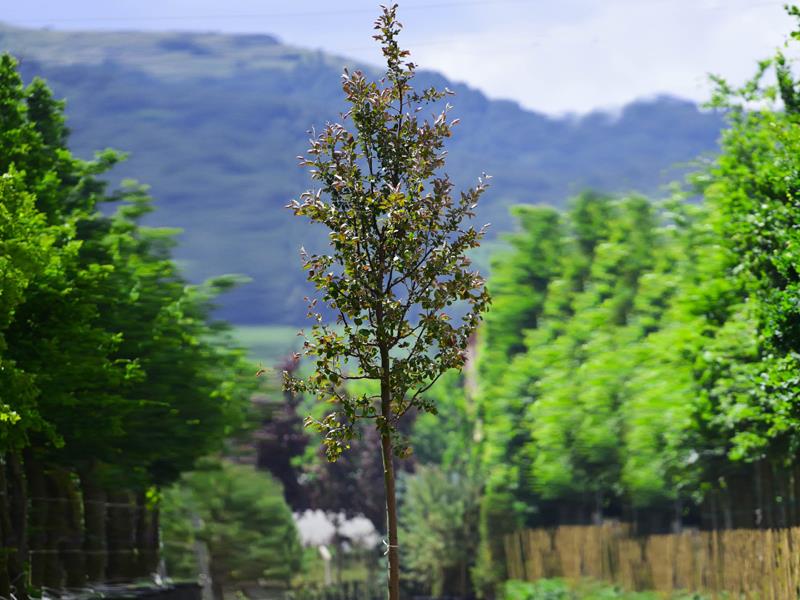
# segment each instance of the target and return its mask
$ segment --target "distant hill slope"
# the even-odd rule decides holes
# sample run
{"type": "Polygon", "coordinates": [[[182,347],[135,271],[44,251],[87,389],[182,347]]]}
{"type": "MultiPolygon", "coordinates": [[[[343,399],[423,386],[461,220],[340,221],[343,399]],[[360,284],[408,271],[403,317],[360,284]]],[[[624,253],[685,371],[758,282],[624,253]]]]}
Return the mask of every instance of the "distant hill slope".
{"type": "MultiPolygon", "coordinates": [[[[254,280],[226,297],[222,314],[236,323],[294,323],[303,322],[305,286],[297,255],[299,244],[313,245],[315,235],[282,207],[309,185],[295,158],[305,150],[309,128],[335,118],[341,110],[340,73],[347,60],[287,46],[270,36],[167,33],[72,33],[0,27],[0,48],[20,57],[25,78],[40,75],[47,79],[59,97],[67,98],[73,148],[83,157],[108,146],[129,152],[131,159],[115,170],[116,177],[134,177],[150,185],[159,209],[151,222],[185,229],[177,253],[192,280],[225,273],[244,273],[254,280]]],[[[701,112],[691,103],[665,97],[631,104],[615,117],[597,112],[580,119],[556,119],[525,110],[514,102],[489,100],[481,93],[432,73],[422,73],[420,79],[453,89],[457,93],[450,101],[462,123],[449,147],[448,172],[464,187],[484,171],[495,177],[480,212],[480,222],[491,221],[493,235],[512,227],[507,208],[514,203],[562,204],[569,195],[587,186],[601,190],[657,193],[661,186],[680,175],[680,165],[714,149],[721,125],[720,116],[701,112]]]]}

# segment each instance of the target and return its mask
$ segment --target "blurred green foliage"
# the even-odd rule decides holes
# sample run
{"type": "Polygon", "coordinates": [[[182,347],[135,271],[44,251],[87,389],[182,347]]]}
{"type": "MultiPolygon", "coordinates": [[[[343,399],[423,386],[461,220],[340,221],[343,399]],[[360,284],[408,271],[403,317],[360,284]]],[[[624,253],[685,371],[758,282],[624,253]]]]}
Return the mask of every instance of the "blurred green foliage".
{"type": "Polygon", "coordinates": [[[400,517],[400,536],[404,553],[403,569],[408,580],[415,582],[434,596],[452,595],[467,596],[472,588],[470,570],[474,563],[477,550],[478,530],[478,517],[481,482],[475,475],[463,469],[459,471],[444,469],[436,465],[422,465],[412,474],[406,475],[402,481],[403,490],[400,517]]]}
{"type": "Polygon", "coordinates": [[[698,521],[724,509],[727,526],[774,526],[791,521],[796,501],[788,493],[800,441],[796,407],[800,396],[800,252],[798,190],[800,119],[790,100],[798,87],[781,56],[761,63],[757,77],[738,89],[719,79],[712,106],[727,111],[730,127],[723,133],[719,157],[691,177],[689,190],[659,203],[635,196],[609,197],[588,193],[577,196],[565,214],[548,208],[516,207],[521,231],[507,238],[509,249],[496,255],[490,285],[495,301],[480,342],[478,408],[483,434],[481,466],[487,478],[482,515],[485,549],[477,573],[488,580],[501,576],[502,567],[486,557],[502,556],[502,534],[524,525],[598,521],[605,516],[634,519],[637,511],[671,516],[675,528],[684,517],[698,521]],[[687,194],[702,193],[703,205],[687,202],[687,194]],[[776,83],[768,83],[768,70],[777,71],[776,83]],[[755,488],[751,500],[741,499],[755,488]]]}
{"type": "MultiPolygon", "coordinates": [[[[544,579],[534,582],[512,580],[505,582],[503,589],[502,600],[656,600],[665,596],[652,592],[627,592],[616,587],[598,582],[585,581],[577,585],[573,585],[558,579],[544,579]]],[[[669,597],[673,600],[702,600],[702,596],[696,595],[677,594],[669,597]]]]}
{"type": "Polygon", "coordinates": [[[195,470],[185,473],[178,482],[163,492],[161,516],[164,556],[169,576],[195,580],[203,568],[197,563],[196,543],[205,544],[208,554],[208,569],[215,589],[235,589],[238,585],[262,581],[287,586],[295,573],[299,571],[302,555],[298,534],[291,512],[284,499],[282,487],[270,475],[256,470],[248,465],[239,465],[224,461],[208,459],[199,462],[195,470]]]}

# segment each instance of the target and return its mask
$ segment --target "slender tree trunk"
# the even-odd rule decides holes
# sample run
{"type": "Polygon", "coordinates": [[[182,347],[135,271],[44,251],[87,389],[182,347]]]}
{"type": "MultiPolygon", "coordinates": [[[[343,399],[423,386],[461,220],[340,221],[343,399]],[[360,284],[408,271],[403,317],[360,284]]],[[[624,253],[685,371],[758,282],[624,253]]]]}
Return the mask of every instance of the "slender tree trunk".
{"type": "MultiPolygon", "coordinates": [[[[221,567],[220,561],[215,561],[209,550],[208,566],[210,575],[211,589],[213,600],[225,600],[225,590],[228,583],[227,578],[227,570],[219,568],[221,567]]],[[[212,520],[214,517],[214,513],[212,510],[211,516],[212,520]]]]}
{"type": "Polygon", "coordinates": [[[761,461],[757,461],[754,465],[755,475],[755,484],[756,498],[754,514],[754,519],[756,528],[763,528],[764,524],[764,512],[762,472],[762,468],[761,461]]]}
{"type": "Polygon", "coordinates": [[[8,556],[8,565],[11,582],[17,600],[27,600],[27,570],[26,565],[28,560],[27,543],[27,520],[28,501],[27,484],[20,452],[10,452],[6,457],[6,498],[10,520],[10,527],[7,538],[10,547],[17,549],[8,556]]]}
{"type": "MultiPolygon", "coordinates": [[[[388,600],[399,600],[399,563],[395,477],[392,442],[389,429],[391,424],[392,417],[391,396],[390,359],[388,347],[380,347],[381,367],[381,415],[384,420],[385,429],[381,431],[381,443],[384,472],[384,480],[386,500],[388,541],[388,600]]],[[[378,328],[382,330],[382,313],[380,306],[377,314],[378,328]]]]}
{"type": "Polygon", "coordinates": [[[149,508],[145,492],[138,492],[137,497],[136,542],[137,548],[137,576],[144,578],[152,578],[158,569],[159,555],[159,514],[157,505],[149,508]]]}
{"type": "Polygon", "coordinates": [[[45,522],[46,534],[46,542],[44,560],[43,586],[54,589],[61,589],[66,584],[66,570],[61,553],[63,542],[69,535],[68,512],[68,498],[59,479],[59,469],[51,464],[47,464],[44,473],[46,492],[45,500],[49,505],[47,509],[47,518],[45,522]]]}
{"type": "Polygon", "coordinates": [[[724,506],[721,496],[722,495],[720,491],[714,491],[710,496],[711,500],[706,504],[709,508],[711,525],[711,530],[715,532],[719,529],[718,520],[718,509],[724,506]]]}
{"type": "Polygon", "coordinates": [[[57,543],[63,580],[66,587],[82,587],[86,582],[86,566],[83,545],[84,522],[82,506],[82,497],[76,482],[74,473],[67,468],[52,468],[49,478],[54,497],[59,498],[58,508],[59,518],[59,534],[57,543]]]}
{"type": "Polygon", "coordinates": [[[384,479],[387,509],[388,547],[389,600],[399,600],[399,564],[396,499],[394,466],[391,440],[388,435],[383,435],[381,440],[384,469],[384,479]]]}
{"type": "Polygon", "coordinates": [[[7,494],[10,488],[7,484],[6,479],[6,466],[7,458],[5,456],[0,463],[0,598],[7,598],[11,597],[11,580],[13,577],[11,574],[10,557],[13,551],[14,545],[12,541],[10,511],[7,494]]]}
{"type": "Polygon", "coordinates": [[[671,529],[673,534],[681,534],[683,530],[682,513],[683,510],[682,501],[679,495],[674,501],[673,508],[674,509],[671,529]]]}
{"type": "MultiPolygon", "coordinates": [[[[196,561],[196,568],[202,588],[201,600],[214,600],[214,594],[208,547],[206,543],[199,536],[195,535],[193,547],[196,561]]],[[[192,511],[190,516],[193,529],[197,532],[202,528],[202,521],[200,517],[196,512],[192,511]]],[[[326,575],[328,574],[329,564],[330,563],[326,562],[326,575]]],[[[330,583],[329,582],[326,576],[326,583],[330,583]]]]}
{"type": "Polygon", "coordinates": [[[727,489],[722,492],[723,500],[723,509],[724,529],[729,530],[733,529],[734,523],[734,518],[732,506],[732,502],[730,490],[727,489]]]}
{"type": "Polygon", "coordinates": [[[26,511],[27,505],[26,486],[18,456],[12,451],[0,457],[0,598],[16,598],[20,600],[27,599],[26,560],[25,540],[26,534],[25,528],[27,519],[26,511]]]}
{"type": "Polygon", "coordinates": [[[30,448],[25,451],[24,458],[25,475],[28,486],[29,499],[28,522],[28,546],[30,553],[30,583],[32,588],[37,589],[41,588],[44,583],[46,540],[47,542],[47,514],[49,506],[47,500],[47,489],[43,466],[34,456],[30,448]]]}
{"type": "Polygon", "coordinates": [[[212,575],[212,591],[214,600],[224,600],[224,587],[221,575],[215,576],[212,575]]]}
{"type": "Polygon", "coordinates": [[[761,467],[764,489],[762,506],[763,516],[764,529],[770,529],[775,527],[775,490],[772,466],[769,461],[764,460],[761,467]]]}
{"type": "Polygon", "coordinates": [[[795,465],[792,472],[792,486],[791,490],[792,506],[792,526],[796,526],[800,525],[800,468],[796,465],[795,465]]]}
{"type": "MultiPolygon", "coordinates": [[[[388,432],[382,432],[381,439],[387,514],[388,548],[388,584],[389,600],[399,600],[399,562],[397,520],[397,513],[394,464],[391,438],[388,432]]],[[[389,356],[387,351],[381,350],[382,368],[384,379],[381,383],[381,406],[382,414],[388,428],[391,418],[391,392],[389,384],[389,356]]]]}
{"type": "Polygon", "coordinates": [[[602,525],[603,519],[603,509],[602,492],[596,491],[594,495],[594,509],[591,515],[591,524],[597,526],[602,525]]]}
{"type": "Polygon", "coordinates": [[[106,494],[98,479],[94,466],[81,473],[81,486],[83,493],[83,509],[85,529],[83,546],[86,554],[86,560],[87,578],[90,583],[104,582],[107,563],[106,494]]]}
{"type": "Polygon", "coordinates": [[[791,472],[787,473],[782,469],[778,470],[773,464],[773,479],[775,484],[773,492],[776,499],[775,522],[776,527],[785,528],[788,526],[788,520],[787,505],[789,502],[789,481],[791,477],[791,472]],[[781,502],[776,502],[779,496],[781,502]]]}
{"type": "Polygon", "coordinates": [[[107,492],[108,503],[106,532],[107,536],[108,560],[106,574],[107,581],[112,582],[129,581],[135,578],[136,572],[135,549],[136,545],[135,528],[136,506],[135,500],[131,492],[127,490],[116,490],[107,492]]]}

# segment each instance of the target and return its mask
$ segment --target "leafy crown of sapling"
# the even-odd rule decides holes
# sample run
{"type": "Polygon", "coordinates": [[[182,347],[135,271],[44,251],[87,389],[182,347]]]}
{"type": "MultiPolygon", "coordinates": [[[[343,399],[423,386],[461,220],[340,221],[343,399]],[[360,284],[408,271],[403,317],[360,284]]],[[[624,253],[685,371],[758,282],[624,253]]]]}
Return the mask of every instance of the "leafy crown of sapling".
{"type": "Polygon", "coordinates": [[[340,123],[328,123],[320,135],[313,134],[306,157],[298,157],[320,187],[305,193],[288,205],[295,213],[329,229],[330,253],[301,253],[307,276],[337,319],[335,324],[324,324],[315,299],[309,302],[309,316],[317,321],[306,336],[303,352],[315,362],[312,375],[301,379],[284,373],[286,389],[315,396],[334,405],[333,411],[320,419],[307,418],[306,424],[322,432],[328,458],[335,461],[355,434],[355,423],[362,419],[373,419],[383,436],[392,436],[394,453],[402,457],[410,451],[397,435],[396,423],[410,408],[435,412],[435,406],[423,395],[445,371],[464,365],[468,342],[489,302],[483,279],[471,266],[467,251],[478,246],[485,229],[466,225],[487,185],[484,175],[473,188],[454,196],[452,181],[442,171],[446,155],[444,144],[457,120],[449,120],[450,106],[439,103],[452,92],[431,88],[417,91],[411,86],[416,67],[396,42],[401,26],[395,19],[397,6],[383,7],[375,26],[388,69],[379,82],[369,81],[361,71],[343,72],[342,85],[349,106],[340,123]],[[380,383],[381,394],[349,394],[345,389],[346,381],[371,380],[380,383]],[[452,317],[447,308],[459,302],[461,317],[452,317]]]}

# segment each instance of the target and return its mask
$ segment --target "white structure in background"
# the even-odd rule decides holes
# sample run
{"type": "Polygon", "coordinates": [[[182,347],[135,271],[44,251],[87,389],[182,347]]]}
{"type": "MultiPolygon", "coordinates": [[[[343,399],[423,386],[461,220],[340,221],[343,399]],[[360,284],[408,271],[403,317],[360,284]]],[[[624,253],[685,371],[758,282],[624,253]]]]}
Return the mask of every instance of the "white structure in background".
{"type": "Polygon", "coordinates": [[[302,513],[294,513],[294,519],[300,536],[301,542],[304,546],[317,546],[330,544],[335,534],[335,527],[333,523],[323,511],[319,510],[307,510],[302,513]]]}
{"type": "Polygon", "coordinates": [[[375,547],[380,541],[380,537],[371,521],[365,517],[358,516],[351,519],[342,521],[339,530],[339,534],[349,540],[352,546],[363,549],[370,549],[375,547]]]}
{"type": "Polygon", "coordinates": [[[380,536],[371,522],[363,516],[358,516],[351,519],[346,519],[344,514],[326,513],[320,510],[308,510],[302,513],[296,513],[294,517],[299,533],[301,541],[304,546],[313,546],[328,545],[332,543],[337,532],[337,524],[339,535],[345,538],[350,542],[351,546],[365,549],[374,547],[380,542],[380,536]]]}
{"type": "Polygon", "coordinates": [[[331,562],[333,557],[328,546],[334,542],[337,532],[339,539],[343,538],[347,540],[342,546],[342,550],[346,551],[352,548],[367,550],[374,548],[380,542],[380,537],[371,521],[361,515],[348,520],[343,513],[326,513],[320,510],[308,510],[301,514],[297,513],[293,516],[303,545],[309,547],[317,547],[325,565],[325,584],[329,586],[332,582],[331,562]]]}

